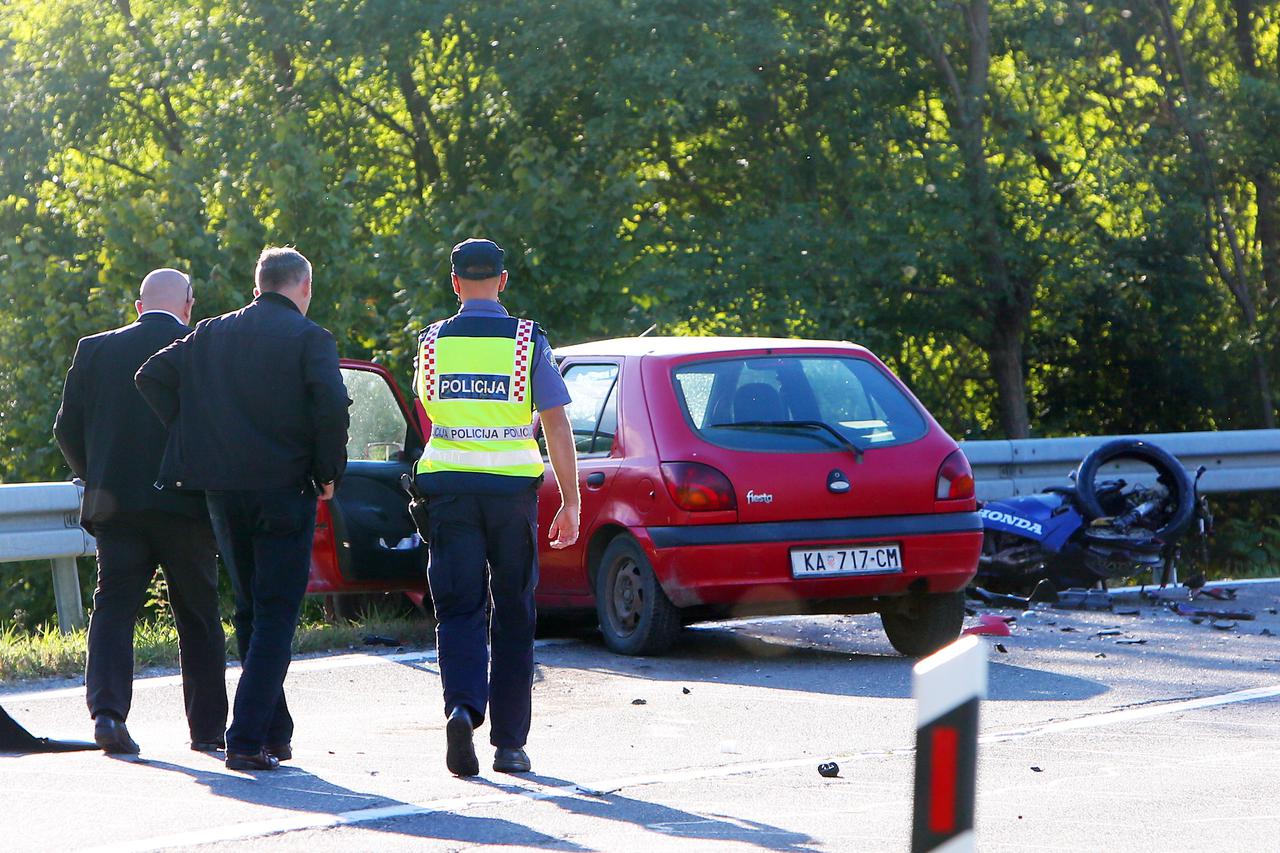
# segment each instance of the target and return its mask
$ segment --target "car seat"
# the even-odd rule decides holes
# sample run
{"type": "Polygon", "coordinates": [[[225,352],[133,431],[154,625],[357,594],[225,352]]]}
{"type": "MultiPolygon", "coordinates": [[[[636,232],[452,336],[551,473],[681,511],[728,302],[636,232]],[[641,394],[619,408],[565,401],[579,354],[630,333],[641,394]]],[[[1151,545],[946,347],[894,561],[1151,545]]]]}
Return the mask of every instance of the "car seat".
{"type": "Polygon", "coordinates": [[[739,423],[762,421],[780,421],[787,420],[786,409],[777,390],[768,384],[757,382],[746,384],[738,388],[734,397],[734,422],[739,423]]]}

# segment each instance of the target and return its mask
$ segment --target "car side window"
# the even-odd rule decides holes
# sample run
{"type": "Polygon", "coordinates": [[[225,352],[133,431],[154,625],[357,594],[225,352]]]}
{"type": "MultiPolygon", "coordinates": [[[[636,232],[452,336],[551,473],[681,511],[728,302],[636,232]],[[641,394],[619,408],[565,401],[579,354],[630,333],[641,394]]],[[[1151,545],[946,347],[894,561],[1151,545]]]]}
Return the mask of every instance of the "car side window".
{"type": "MultiPolygon", "coordinates": [[[[564,379],[572,400],[566,408],[572,429],[577,452],[580,457],[607,456],[612,450],[617,424],[616,393],[618,364],[573,364],[564,372],[564,379]]],[[[545,456],[545,440],[540,439],[545,456]]]]}
{"type": "Polygon", "coordinates": [[[408,429],[405,417],[390,387],[381,375],[365,370],[342,368],[342,376],[351,400],[347,450],[348,459],[354,461],[400,461],[403,457],[408,429]]]}

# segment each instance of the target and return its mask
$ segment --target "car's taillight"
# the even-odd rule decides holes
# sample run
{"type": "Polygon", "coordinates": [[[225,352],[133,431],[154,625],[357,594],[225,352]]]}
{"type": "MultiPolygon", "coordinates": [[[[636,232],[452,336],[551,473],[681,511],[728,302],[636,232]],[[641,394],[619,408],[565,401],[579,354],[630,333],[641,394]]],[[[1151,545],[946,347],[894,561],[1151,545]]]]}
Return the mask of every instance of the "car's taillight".
{"type": "Polygon", "coordinates": [[[736,500],[731,482],[724,474],[709,465],[691,462],[662,463],[661,468],[668,493],[679,508],[689,511],[736,510],[736,500]]]}
{"type": "Polygon", "coordinates": [[[956,450],[945,459],[938,473],[936,489],[936,498],[940,500],[971,499],[975,495],[973,474],[969,462],[961,450],[956,450]]]}

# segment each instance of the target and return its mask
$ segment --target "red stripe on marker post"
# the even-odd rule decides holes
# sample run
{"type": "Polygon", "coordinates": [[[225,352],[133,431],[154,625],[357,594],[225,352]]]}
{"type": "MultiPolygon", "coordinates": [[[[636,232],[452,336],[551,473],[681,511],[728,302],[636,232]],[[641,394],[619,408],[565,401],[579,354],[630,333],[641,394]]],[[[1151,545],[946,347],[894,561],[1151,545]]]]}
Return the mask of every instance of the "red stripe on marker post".
{"type": "Polygon", "coordinates": [[[987,648],[975,637],[964,638],[917,664],[913,672],[913,691],[918,707],[915,794],[912,845],[913,853],[972,851],[974,847],[973,830],[976,782],[978,703],[985,696],[987,677],[987,648]]]}
{"type": "Polygon", "coordinates": [[[932,833],[947,834],[954,832],[956,827],[956,780],[958,732],[953,726],[942,726],[932,730],[930,741],[930,759],[929,828],[932,833]]]}

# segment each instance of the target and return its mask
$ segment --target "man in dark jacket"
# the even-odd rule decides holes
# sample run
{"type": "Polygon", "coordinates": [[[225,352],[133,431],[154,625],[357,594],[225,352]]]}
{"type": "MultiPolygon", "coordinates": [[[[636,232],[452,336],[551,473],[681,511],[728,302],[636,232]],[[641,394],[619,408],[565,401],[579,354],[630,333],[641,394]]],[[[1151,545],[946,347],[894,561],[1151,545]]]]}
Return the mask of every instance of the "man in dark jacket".
{"type": "Polygon", "coordinates": [[[283,683],[290,661],[290,649],[308,579],[317,498],[329,500],[345,467],[349,405],[332,334],[305,317],[312,297],[312,268],[306,258],[291,248],[269,248],[260,255],[255,272],[255,300],[240,310],[202,321],[191,334],[152,356],[137,373],[136,386],[170,430],[160,470],[161,487],[205,490],[214,531],[236,595],[235,629],[243,667],[226,740],[228,768],[269,770],[291,757],[292,721],[284,698],[283,683]]]}
{"type": "Polygon", "coordinates": [[[88,639],[85,698],[95,722],[95,741],[108,753],[137,753],[139,749],[125,726],[132,698],[134,623],[158,564],[163,568],[179,638],[184,696],[192,748],[207,752],[221,747],[228,709],[225,682],[225,640],[218,611],[216,552],[203,495],[155,487],[166,430],[134,388],[134,373],[152,354],[186,334],[194,301],[188,276],[174,269],[159,269],[145,276],[137,302],[138,320],[126,326],[81,339],[68,372],[61,405],[54,426],[54,434],[71,470],[86,483],[81,523],[97,537],[98,575],[88,639]]]}

